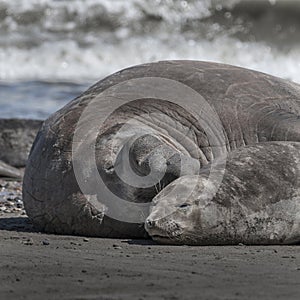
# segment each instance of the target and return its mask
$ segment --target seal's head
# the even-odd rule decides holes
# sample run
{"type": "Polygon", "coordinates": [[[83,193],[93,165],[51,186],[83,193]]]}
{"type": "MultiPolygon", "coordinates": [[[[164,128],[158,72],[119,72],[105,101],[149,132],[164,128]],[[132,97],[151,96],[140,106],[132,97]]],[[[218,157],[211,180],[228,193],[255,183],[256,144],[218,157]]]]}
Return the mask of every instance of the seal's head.
{"type": "Polygon", "coordinates": [[[223,228],[220,222],[222,219],[221,213],[217,203],[212,201],[215,185],[210,181],[203,177],[188,175],[179,178],[171,183],[153,199],[150,214],[146,220],[145,224],[145,228],[149,235],[158,243],[171,244],[187,244],[191,245],[202,244],[206,244],[206,241],[211,241],[219,238],[223,228]]]}

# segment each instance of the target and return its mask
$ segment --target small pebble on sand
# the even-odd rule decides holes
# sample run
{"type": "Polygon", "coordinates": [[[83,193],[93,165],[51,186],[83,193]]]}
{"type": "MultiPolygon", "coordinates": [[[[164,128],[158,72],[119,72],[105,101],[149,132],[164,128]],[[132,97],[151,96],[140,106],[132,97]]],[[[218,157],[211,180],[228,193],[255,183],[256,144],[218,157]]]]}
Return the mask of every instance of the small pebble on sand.
{"type": "Polygon", "coordinates": [[[22,183],[19,181],[9,181],[2,179],[0,179],[0,216],[3,215],[10,213],[16,213],[22,215],[26,214],[25,213],[25,212],[22,199],[22,183]]]}

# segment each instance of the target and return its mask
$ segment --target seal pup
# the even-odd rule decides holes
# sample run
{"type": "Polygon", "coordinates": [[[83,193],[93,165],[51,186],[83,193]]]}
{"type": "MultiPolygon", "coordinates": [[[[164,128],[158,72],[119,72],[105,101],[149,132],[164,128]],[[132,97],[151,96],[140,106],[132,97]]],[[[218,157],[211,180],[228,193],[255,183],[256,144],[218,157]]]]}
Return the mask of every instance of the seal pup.
{"type": "MultiPolygon", "coordinates": [[[[246,244],[290,244],[300,242],[300,142],[267,142],[237,149],[228,155],[225,172],[222,182],[215,195],[213,195],[214,181],[208,180],[209,166],[202,169],[199,175],[182,177],[174,181],[169,185],[153,199],[151,212],[145,223],[145,227],[150,236],[158,243],[197,245],[224,245],[241,243],[246,244]]],[[[218,161],[214,172],[222,172],[218,168],[218,161]]]]}

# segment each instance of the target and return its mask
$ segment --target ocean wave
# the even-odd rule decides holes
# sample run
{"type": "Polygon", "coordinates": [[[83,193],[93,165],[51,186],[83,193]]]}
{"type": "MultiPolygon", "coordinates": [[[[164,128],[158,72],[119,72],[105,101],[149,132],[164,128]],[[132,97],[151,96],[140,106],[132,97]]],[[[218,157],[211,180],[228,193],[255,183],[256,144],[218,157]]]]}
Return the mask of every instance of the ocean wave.
{"type": "Polygon", "coordinates": [[[206,18],[213,14],[213,11],[224,7],[231,8],[242,0],[192,0],[188,1],[176,0],[156,0],[152,1],[138,0],[133,0],[129,1],[123,0],[84,0],[73,0],[75,1],[57,0],[0,0],[0,12],[2,29],[9,31],[14,31],[20,26],[21,28],[40,25],[38,29],[51,32],[64,31],[68,32],[79,29],[86,31],[93,29],[115,29],[119,27],[135,27],[133,23],[151,20],[160,20],[173,24],[181,24],[189,20],[206,18]]]}
{"type": "Polygon", "coordinates": [[[288,1],[196,0],[189,1],[163,0],[148,1],[144,0],[121,1],[97,0],[75,1],[41,0],[0,0],[0,80],[5,81],[27,80],[78,81],[93,81],[129,65],[165,59],[192,59],[224,62],[251,68],[294,80],[300,82],[299,65],[300,60],[299,25],[299,2],[288,1]],[[280,9],[270,9],[270,7],[277,7],[280,2],[280,9]]]}

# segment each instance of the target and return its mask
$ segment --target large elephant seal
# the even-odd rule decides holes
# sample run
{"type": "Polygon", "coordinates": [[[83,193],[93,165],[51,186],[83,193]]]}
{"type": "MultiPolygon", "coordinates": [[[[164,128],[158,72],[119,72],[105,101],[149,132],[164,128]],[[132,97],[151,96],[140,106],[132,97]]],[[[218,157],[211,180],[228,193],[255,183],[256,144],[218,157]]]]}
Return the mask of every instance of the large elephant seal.
{"type": "MultiPolygon", "coordinates": [[[[45,121],[33,145],[26,169],[23,186],[23,199],[27,213],[37,228],[48,232],[106,237],[147,237],[143,224],[149,214],[150,203],[155,196],[163,201],[168,184],[177,185],[180,194],[191,201],[198,199],[196,194],[183,193],[191,177],[195,192],[201,193],[202,171],[211,166],[213,177],[209,176],[215,187],[221,186],[225,168],[227,154],[242,150],[248,152],[250,159],[256,160],[247,146],[261,143],[262,148],[270,141],[300,141],[300,89],[299,85],[262,73],[228,65],[195,61],[165,61],[132,67],[113,74],[99,82],[45,121]]],[[[268,188],[260,188],[257,181],[257,193],[268,203],[272,202],[268,188]]],[[[245,189],[235,201],[248,202],[250,191],[245,190],[251,178],[244,182],[245,189]]],[[[145,227],[151,236],[155,225],[152,212],[145,227]]],[[[234,243],[242,240],[226,235],[221,243],[234,243]]],[[[261,210],[261,204],[256,202],[256,198],[251,198],[253,210],[261,210]]],[[[205,244],[216,243],[214,239],[201,239],[205,244]]],[[[170,237],[162,242],[179,243],[170,237]]],[[[224,195],[231,196],[230,184],[224,195]]],[[[276,242],[285,242],[290,240],[277,238],[276,242]]],[[[274,191],[279,191],[280,187],[274,186],[274,191]]],[[[232,160],[229,155],[229,167],[232,160]]],[[[292,187],[297,191],[297,184],[292,187]]],[[[278,236],[282,234],[279,229],[278,236]]]]}

